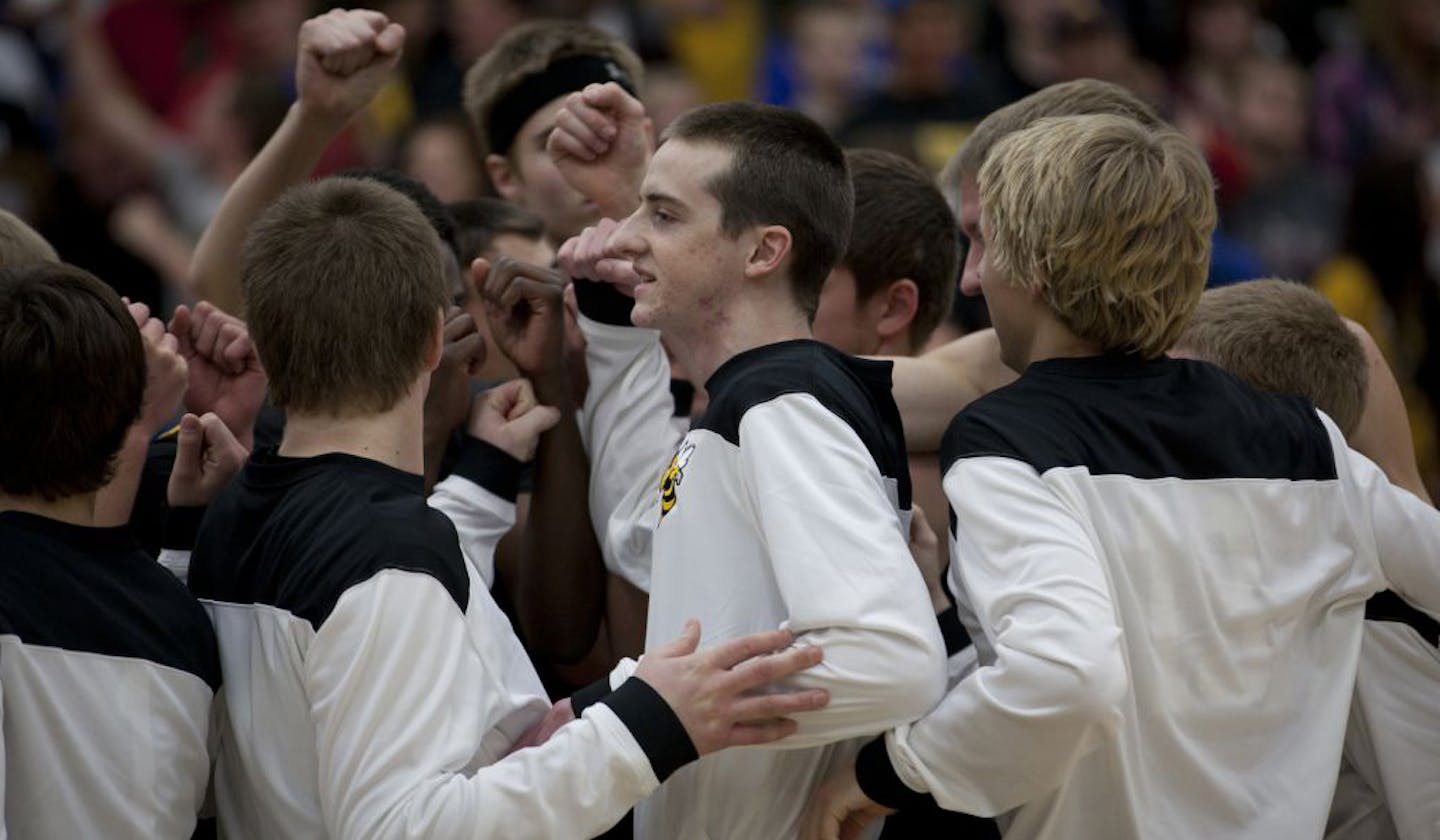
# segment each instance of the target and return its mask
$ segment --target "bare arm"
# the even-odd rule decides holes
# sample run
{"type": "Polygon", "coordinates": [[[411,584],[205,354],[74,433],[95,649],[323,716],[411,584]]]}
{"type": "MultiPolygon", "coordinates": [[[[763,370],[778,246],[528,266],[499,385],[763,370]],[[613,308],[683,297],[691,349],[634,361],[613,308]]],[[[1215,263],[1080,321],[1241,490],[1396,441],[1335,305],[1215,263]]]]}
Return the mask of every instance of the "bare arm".
{"type": "Polygon", "coordinates": [[[1345,318],[1346,325],[1362,344],[1367,360],[1367,380],[1363,412],[1356,427],[1348,436],[1349,445],[1374,461],[1393,483],[1413,493],[1427,503],[1432,503],[1419,474],[1410,426],[1398,383],[1371,335],[1356,322],[1345,318]]]}
{"type": "Polygon", "coordinates": [[[565,279],[553,270],[500,257],[493,265],[478,260],[472,271],[478,291],[485,300],[492,338],[520,372],[533,381],[538,400],[560,410],[560,422],[541,437],[536,457],[534,485],[520,543],[514,578],[514,603],[524,635],[538,657],[552,663],[575,663],[595,646],[605,602],[605,568],[588,510],[589,462],[580,436],[564,343],[563,298],[565,279]]]}
{"type": "Polygon", "coordinates": [[[375,11],[334,11],[308,21],[301,27],[296,74],[299,97],[276,132],[232,186],[196,248],[191,267],[195,293],[225,311],[240,315],[242,308],[239,263],[245,236],[252,222],[289,187],[306,179],[334,137],[371,101],[399,59],[404,40],[404,30],[375,11]]]}
{"type": "Polygon", "coordinates": [[[938,452],[943,434],[954,416],[974,399],[1014,381],[1018,376],[1001,362],[999,342],[993,329],[987,329],[960,338],[917,358],[894,358],[893,394],[904,421],[907,448],[912,452],[938,452]]]}

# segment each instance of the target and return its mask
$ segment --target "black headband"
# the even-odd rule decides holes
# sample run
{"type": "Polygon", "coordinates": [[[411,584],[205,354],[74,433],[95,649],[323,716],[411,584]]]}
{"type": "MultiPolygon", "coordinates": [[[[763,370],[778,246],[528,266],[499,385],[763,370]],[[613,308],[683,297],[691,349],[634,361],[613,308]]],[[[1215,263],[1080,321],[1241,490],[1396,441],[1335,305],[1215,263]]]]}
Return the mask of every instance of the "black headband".
{"type": "Polygon", "coordinates": [[[491,110],[487,125],[487,138],[491,152],[502,155],[507,153],[524,123],[536,112],[558,97],[581,90],[591,83],[616,82],[633,96],[638,95],[633,82],[615,60],[592,55],[574,55],[555,60],[544,68],[524,78],[495,103],[491,110]]]}

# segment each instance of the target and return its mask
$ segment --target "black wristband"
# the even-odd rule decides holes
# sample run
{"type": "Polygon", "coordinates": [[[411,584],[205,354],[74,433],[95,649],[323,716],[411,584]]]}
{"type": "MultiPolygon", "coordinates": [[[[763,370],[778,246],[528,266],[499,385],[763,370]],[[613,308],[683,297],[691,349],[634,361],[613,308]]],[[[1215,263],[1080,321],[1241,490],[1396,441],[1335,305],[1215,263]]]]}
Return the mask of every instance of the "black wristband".
{"type": "Polygon", "coordinates": [[[897,810],[936,805],[932,795],[913,790],[900,779],[889,758],[884,734],[864,745],[857,756],[855,767],[857,781],[863,793],[873,801],[883,806],[897,810]]]}
{"type": "Polygon", "coordinates": [[[467,435],[451,472],[477,484],[496,495],[513,503],[516,499],[524,463],[490,443],[467,435]]]}
{"type": "Polygon", "coordinates": [[[699,758],[698,753],[687,731],[667,702],[642,679],[633,676],[601,701],[611,708],[631,732],[644,751],[658,780],[664,782],[675,770],[699,758]]]}
{"type": "Polygon", "coordinates": [[[953,656],[971,645],[971,640],[965,628],[959,618],[957,607],[953,604],[937,615],[937,620],[945,646],[947,657],[953,656]]]}
{"type": "Polygon", "coordinates": [[[576,277],[573,281],[577,307],[582,314],[594,321],[617,326],[633,326],[630,316],[634,301],[608,283],[576,277]]]}
{"type": "Polygon", "coordinates": [[[572,710],[576,718],[580,717],[587,708],[602,700],[611,693],[608,674],[600,679],[574,692],[570,697],[572,710]]]}

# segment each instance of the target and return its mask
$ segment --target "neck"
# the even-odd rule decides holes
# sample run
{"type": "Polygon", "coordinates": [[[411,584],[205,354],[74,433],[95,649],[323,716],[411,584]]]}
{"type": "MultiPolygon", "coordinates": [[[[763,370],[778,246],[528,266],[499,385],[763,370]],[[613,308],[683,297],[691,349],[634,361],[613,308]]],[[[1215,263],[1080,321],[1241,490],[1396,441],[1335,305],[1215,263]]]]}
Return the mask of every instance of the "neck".
{"type": "Polygon", "coordinates": [[[343,453],[374,460],[410,473],[423,474],[424,466],[423,433],[423,402],[429,376],[423,377],[397,405],[382,413],[340,417],[289,412],[279,454],[288,457],[311,457],[324,454],[343,453]]]}
{"type": "Polygon", "coordinates": [[[1104,348],[1098,343],[1078,337],[1056,318],[1052,316],[1041,319],[1037,324],[1024,351],[1019,366],[1015,369],[1021,373],[1032,364],[1049,359],[1095,356],[1104,354],[1104,348]]]}
{"type": "Polygon", "coordinates": [[[734,300],[728,310],[708,319],[692,332],[674,337],[683,349],[683,358],[697,387],[703,387],[717,369],[732,357],[748,350],[782,341],[813,337],[809,322],[790,300],[776,301],[767,296],[763,299],[734,300]]]}
{"type": "Polygon", "coordinates": [[[32,514],[74,525],[89,527],[95,527],[95,511],[97,492],[90,492],[60,498],[52,501],[48,501],[32,496],[23,496],[0,493],[0,511],[14,511],[32,514]]]}

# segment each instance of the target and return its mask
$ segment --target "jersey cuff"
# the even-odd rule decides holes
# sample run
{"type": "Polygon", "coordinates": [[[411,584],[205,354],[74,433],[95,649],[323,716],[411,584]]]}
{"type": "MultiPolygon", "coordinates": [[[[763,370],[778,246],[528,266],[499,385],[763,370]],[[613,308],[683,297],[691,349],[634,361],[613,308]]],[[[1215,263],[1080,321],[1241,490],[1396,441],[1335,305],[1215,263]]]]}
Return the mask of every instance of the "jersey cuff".
{"type": "Polygon", "coordinates": [[[612,284],[580,278],[574,278],[573,283],[577,307],[581,313],[592,320],[606,324],[629,327],[633,325],[630,315],[635,301],[614,288],[612,284]]]}
{"type": "Polygon", "coordinates": [[[601,701],[613,710],[629,730],[648,758],[657,779],[662,783],[676,770],[699,757],[694,745],[680,720],[662,697],[642,679],[631,677],[601,701]]]}
{"type": "Polygon", "coordinates": [[[167,509],[162,528],[161,548],[183,551],[193,550],[206,507],[171,507],[167,509]]]}
{"type": "Polygon", "coordinates": [[[912,790],[897,774],[889,757],[885,736],[881,735],[864,746],[857,755],[855,769],[857,782],[863,793],[873,801],[883,806],[897,810],[936,805],[932,795],[912,790]]]}
{"type": "Polygon", "coordinates": [[[572,710],[575,716],[579,718],[585,710],[604,699],[612,690],[609,683],[608,675],[578,690],[572,694],[570,698],[572,710]]]}
{"type": "Polygon", "coordinates": [[[466,435],[460,454],[451,472],[469,480],[506,501],[515,503],[524,464],[499,448],[483,440],[466,435]]]}
{"type": "Polygon", "coordinates": [[[972,644],[968,633],[959,619],[957,607],[953,604],[945,610],[937,615],[937,619],[946,650],[946,658],[953,656],[972,644]]]}

